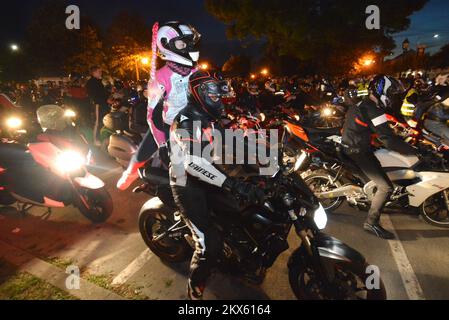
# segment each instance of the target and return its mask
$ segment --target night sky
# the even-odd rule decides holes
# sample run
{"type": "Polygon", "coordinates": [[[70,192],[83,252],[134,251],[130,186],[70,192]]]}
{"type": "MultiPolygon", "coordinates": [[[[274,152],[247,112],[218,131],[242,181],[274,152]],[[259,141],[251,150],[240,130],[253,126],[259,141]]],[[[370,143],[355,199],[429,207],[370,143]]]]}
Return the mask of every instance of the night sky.
{"type": "MultiPolygon", "coordinates": [[[[188,22],[197,27],[203,36],[202,56],[219,64],[223,63],[231,53],[241,51],[238,41],[227,41],[225,33],[225,26],[208,14],[203,5],[203,0],[190,0],[186,1],[174,0],[147,1],[141,0],[74,0],[70,3],[80,5],[81,11],[91,17],[102,27],[107,26],[115,14],[122,10],[137,11],[147,19],[150,26],[155,20],[162,22],[172,20],[179,20],[188,22]]],[[[449,42],[449,22],[448,18],[449,6],[449,0],[431,0],[421,11],[412,16],[412,25],[408,30],[395,36],[400,49],[400,44],[406,37],[410,40],[413,48],[419,42],[427,44],[432,52],[436,51],[443,45],[449,42]],[[440,34],[438,39],[433,38],[433,34],[440,34]]],[[[0,41],[6,46],[13,42],[20,43],[33,10],[37,8],[42,0],[24,0],[13,3],[2,2],[2,9],[0,13],[0,19],[2,26],[0,30],[0,41]]]]}

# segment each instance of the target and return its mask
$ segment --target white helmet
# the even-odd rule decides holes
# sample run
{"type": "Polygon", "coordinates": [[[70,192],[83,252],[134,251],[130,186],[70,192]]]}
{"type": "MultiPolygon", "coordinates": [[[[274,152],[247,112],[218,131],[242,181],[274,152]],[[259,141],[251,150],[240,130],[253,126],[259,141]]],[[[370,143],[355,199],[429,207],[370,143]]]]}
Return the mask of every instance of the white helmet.
{"type": "Polygon", "coordinates": [[[192,26],[178,22],[168,22],[159,28],[157,37],[158,55],[164,60],[175,62],[187,66],[193,67],[199,61],[199,42],[201,35],[192,26]]]}

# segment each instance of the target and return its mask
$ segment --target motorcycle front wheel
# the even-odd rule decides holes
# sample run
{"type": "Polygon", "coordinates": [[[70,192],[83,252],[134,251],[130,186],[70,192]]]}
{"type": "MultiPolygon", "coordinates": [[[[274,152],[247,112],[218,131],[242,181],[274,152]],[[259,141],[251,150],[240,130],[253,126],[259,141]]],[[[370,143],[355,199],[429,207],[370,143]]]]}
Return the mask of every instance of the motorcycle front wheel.
{"type": "Polygon", "coordinates": [[[443,228],[449,228],[449,210],[446,204],[446,198],[449,197],[449,190],[446,190],[439,193],[433,195],[425,200],[423,204],[419,207],[420,214],[423,220],[431,225],[443,228]]]}
{"type": "Polygon", "coordinates": [[[85,189],[79,190],[78,198],[76,202],[76,206],[84,216],[94,223],[103,223],[109,218],[113,211],[113,202],[111,197],[109,193],[106,188],[96,189],[97,190],[85,189]]]}
{"type": "Polygon", "coordinates": [[[305,258],[308,254],[304,248],[299,248],[304,251],[298,254],[302,257],[301,262],[289,267],[289,281],[293,292],[298,300],[386,300],[386,291],[383,282],[379,278],[379,288],[367,289],[367,281],[370,274],[366,272],[366,266],[362,267],[352,262],[340,261],[334,261],[332,265],[334,276],[330,284],[325,283],[310,260],[305,258]]]}
{"type": "Polygon", "coordinates": [[[179,263],[187,261],[192,255],[192,249],[184,237],[186,227],[183,221],[177,222],[180,224],[174,228],[176,223],[174,220],[172,211],[163,209],[152,209],[141,212],[139,216],[139,230],[144,241],[151,251],[164,261],[171,263],[179,263]]]}

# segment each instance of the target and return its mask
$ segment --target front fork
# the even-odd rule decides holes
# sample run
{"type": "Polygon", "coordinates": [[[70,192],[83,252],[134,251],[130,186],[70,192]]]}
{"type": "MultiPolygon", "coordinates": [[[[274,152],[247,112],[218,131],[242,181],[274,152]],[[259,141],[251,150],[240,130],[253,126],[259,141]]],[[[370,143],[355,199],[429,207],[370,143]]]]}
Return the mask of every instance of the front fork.
{"type": "Polygon", "coordinates": [[[304,224],[300,220],[295,212],[291,211],[289,214],[294,226],[296,233],[301,240],[301,245],[305,248],[313,267],[317,272],[324,285],[328,290],[332,290],[332,284],[335,274],[334,270],[332,266],[328,264],[323,264],[318,248],[314,244],[314,232],[310,230],[310,231],[304,228],[304,224]]]}

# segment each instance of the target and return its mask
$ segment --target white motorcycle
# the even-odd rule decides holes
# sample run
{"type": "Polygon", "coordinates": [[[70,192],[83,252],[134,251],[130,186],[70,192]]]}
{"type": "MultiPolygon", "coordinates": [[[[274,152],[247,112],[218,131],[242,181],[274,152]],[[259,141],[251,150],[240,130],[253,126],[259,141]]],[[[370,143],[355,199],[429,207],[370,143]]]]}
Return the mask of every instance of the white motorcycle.
{"type": "MultiPolygon", "coordinates": [[[[378,149],[375,154],[394,186],[394,190],[386,207],[411,208],[418,209],[421,216],[428,223],[440,227],[449,228],[449,173],[425,169],[427,165],[416,156],[405,156],[393,151],[378,149]]],[[[326,211],[331,212],[337,209],[345,199],[351,205],[363,210],[368,209],[376,191],[376,186],[374,182],[369,180],[343,152],[337,151],[338,156],[328,162],[322,162],[317,170],[308,170],[301,175],[321,201],[326,211]]],[[[341,150],[341,137],[333,136],[327,139],[336,145],[337,150],[341,150]]]]}

